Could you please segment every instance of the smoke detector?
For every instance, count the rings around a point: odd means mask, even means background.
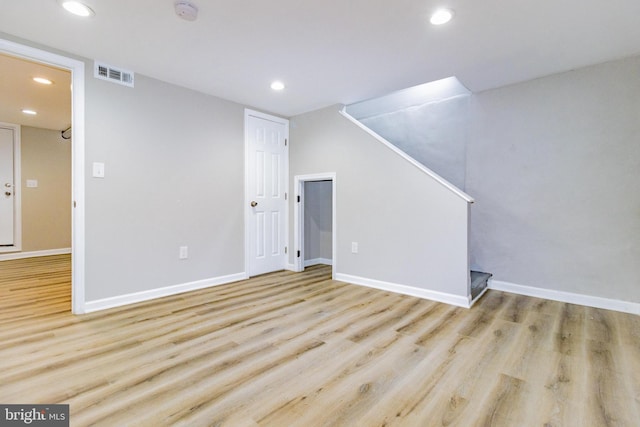
[[[196,21],[198,11],[197,7],[188,1],[177,1],[175,4],[175,13],[181,18],[188,21]]]

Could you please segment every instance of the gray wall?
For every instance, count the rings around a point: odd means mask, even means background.
[[[472,102],[472,128],[467,161],[467,192],[477,200],[472,209],[471,244],[472,266],[493,273],[496,279],[518,284],[636,302],[640,302],[640,140],[640,57],[585,68],[475,95]]]
[[[341,115],[338,105],[291,118],[290,170],[291,188],[296,175],[336,172],[336,229],[337,234],[336,273],[349,275],[448,293],[466,297],[468,273],[467,256],[467,203]],[[359,242],[359,253],[351,254],[351,242]],[[291,223],[290,234],[290,245],[294,235]],[[293,199],[290,204],[291,215],[293,219]],[[292,250],[289,262],[293,263]]]
[[[466,147],[468,134],[470,98],[467,94],[391,112],[361,119],[362,123],[418,161],[460,189],[465,190],[465,173]]]
[[[105,179],[86,177],[86,293],[88,301],[113,296],[244,272],[243,224],[244,160],[243,118],[244,110],[241,105],[198,93],[137,74],[134,89],[88,77],[86,85],[86,157],[88,168],[94,161],[105,162]],[[189,259],[178,260],[178,247],[189,246]]]
[[[310,181],[304,183],[304,224],[305,228],[304,233],[304,261],[320,259],[332,260],[332,181]]]

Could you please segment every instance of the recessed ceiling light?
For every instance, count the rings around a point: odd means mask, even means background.
[[[54,83],[50,80],[42,77],[34,77],[33,80],[38,83],[46,85],[50,85]]]
[[[448,9],[439,9],[431,15],[430,22],[434,25],[441,25],[449,22],[452,18],[454,14],[452,10]]]
[[[33,110],[28,109],[24,109],[23,108],[22,113],[29,115],[37,115],[37,112]]]
[[[93,16],[95,14],[93,10],[88,6],[80,1],[64,0],[58,0],[64,9],[73,14],[78,16],[85,17]]]
[[[272,90],[279,91],[283,90],[285,87],[284,83],[283,83],[279,81],[274,81],[270,86]]]

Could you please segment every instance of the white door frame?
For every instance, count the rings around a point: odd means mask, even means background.
[[[289,121],[285,119],[257,111],[245,108],[244,115],[244,136],[245,142],[244,151],[245,157],[244,161],[245,165],[243,208],[244,214],[244,232],[245,236],[244,247],[245,259],[244,266],[245,276],[249,277],[251,269],[250,230],[252,222],[249,206],[250,201],[249,198],[249,138],[248,123],[249,117],[255,117],[283,124],[285,127],[285,137],[288,142],[289,136]],[[287,142],[286,144],[284,158],[284,178],[286,183],[285,192],[285,201],[288,201],[289,173],[289,147]],[[289,240],[289,212],[288,203],[285,203],[284,220],[284,241],[286,245]],[[288,254],[287,256],[286,251],[283,260],[283,269],[286,267]]]
[[[71,71],[72,91],[72,133],[73,137],[72,148],[72,313],[80,314],[85,312],[85,199],[84,191],[85,187],[85,68],[84,62],[6,40],[0,38],[0,53],[54,66]]]
[[[294,178],[295,199],[294,218],[294,241],[296,246],[295,250],[300,252],[300,257],[294,256],[294,271],[299,272],[304,271],[304,205],[305,201],[304,194],[304,186],[305,182],[324,181],[328,180],[332,181],[332,278],[335,279],[337,268],[337,242],[336,187],[336,172],[330,172],[328,173],[323,173],[303,175],[296,175]],[[299,195],[301,202],[296,201]]]
[[[14,236],[13,245],[9,247],[0,247],[1,253],[22,251],[22,233],[21,210],[21,126],[16,124],[7,123],[1,122],[0,125],[4,128],[13,130],[13,187],[11,190],[13,193],[13,203],[14,207],[13,236]]]

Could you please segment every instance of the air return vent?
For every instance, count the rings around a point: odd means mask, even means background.
[[[103,63],[95,62],[94,67],[94,77],[100,79],[109,81],[131,87],[134,87],[134,73],[130,71],[119,68],[114,67]]]

